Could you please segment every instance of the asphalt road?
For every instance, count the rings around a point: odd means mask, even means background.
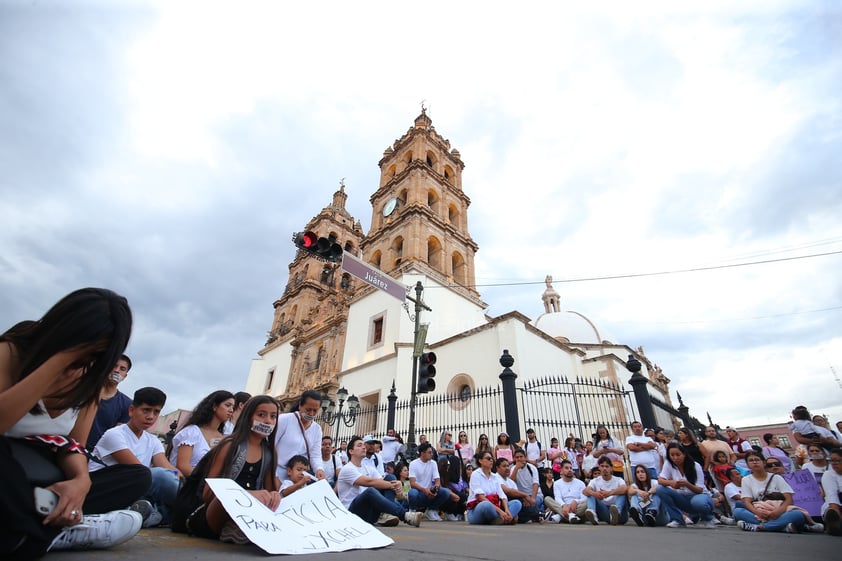
[[[425,522],[418,528],[402,526],[380,529],[396,541],[392,546],[374,550],[353,550],[345,552],[294,556],[309,561],[329,560],[333,561],[444,560],[537,561],[608,561],[614,559],[629,561],[677,560],[682,561],[740,560],[760,559],[764,561],[821,561],[839,558],[842,539],[824,534],[745,533],[734,527],[721,527],[711,530],[693,529],[639,528],[631,524],[619,527],[581,525],[531,524],[512,527],[490,526],[471,526],[464,522]],[[46,561],[105,560],[159,561],[216,560],[262,558],[268,556],[254,545],[240,546],[175,534],[166,529],[146,529],[131,541],[110,550],[79,552],[57,552],[45,556]]]

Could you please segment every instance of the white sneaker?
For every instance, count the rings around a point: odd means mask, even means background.
[[[390,527],[397,526],[400,521],[398,517],[389,514],[384,512],[385,513],[381,513],[376,523],[377,525],[386,527]]]
[[[730,517],[725,516],[721,516],[719,520],[722,524],[727,525],[735,525],[736,523],[735,519]]]
[[[598,519],[595,511],[591,510],[586,510],[585,515],[585,517],[591,524],[596,526],[599,525]]]
[[[410,512],[406,512],[404,516],[404,521],[408,524],[415,527],[419,527],[422,519],[422,513],[414,511]]]
[[[703,529],[714,529],[716,528],[716,524],[713,520],[703,521],[701,520],[693,526],[696,528]]]
[[[678,528],[682,527],[682,524],[680,522],[676,521],[671,521],[665,525],[668,528]]]
[[[53,541],[47,551],[69,550],[98,549],[109,548],[129,540],[139,532],[142,522],[142,517],[140,513],[128,510],[120,510],[97,515],[85,515],[81,523],[77,525],[65,528]]]
[[[549,519],[550,522],[555,523],[561,523],[562,518],[560,514],[554,513],[556,514],[551,515]]]
[[[441,517],[437,511],[431,509],[427,509],[425,512],[425,518],[430,521],[442,521]]]
[[[448,521],[459,521],[460,519],[459,515],[449,513],[445,515],[445,519]]]
[[[824,532],[824,525],[821,523],[815,523],[811,525],[806,525],[805,528],[807,532],[820,533]]]

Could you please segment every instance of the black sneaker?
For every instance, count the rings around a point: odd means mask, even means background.
[[[651,527],[655,527],[657,524],[657,514],[655,510],[646,510],[645,516],[645,521],[647,526]]]
[[[148,520],[155,509],[150,501],[141,499],[134,502],[128,509],[137,512],[141,515],[143,523]]]
[[[630,517],[634,520],[638,527],[644,526],[643,516],[640,510],[636,508],[630,508],[629,513]]]

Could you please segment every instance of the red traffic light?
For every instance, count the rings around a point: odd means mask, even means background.
[[[308,249],[316,247],[318,243],[318,236],[314,232],[309,231],[302,233],[298,234],[298,239],[296,245],[304,249]]]
[[[294,233],[292,239],[297,248],[313,256],[328,262],[337,262],[341,261],[344,253],[342,247],[337,243],[331,239],[317,236],[314,232],[310,231]]]

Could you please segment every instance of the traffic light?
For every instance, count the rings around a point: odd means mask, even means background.
[[[332,240],[324,237],[320,237],[311,231],[293,233],[293,241],[297,248],[307,253],[325,261],[332,262],[338,262],[342,260],[343,250],[339,244]]]
[[[436,385],[434,378],[436,374],[436,370],[435,366],[436,361],[436,357],[435,353],[429,352],[420,355],[419,360],[417,393],[427,393],[435,390]]]

